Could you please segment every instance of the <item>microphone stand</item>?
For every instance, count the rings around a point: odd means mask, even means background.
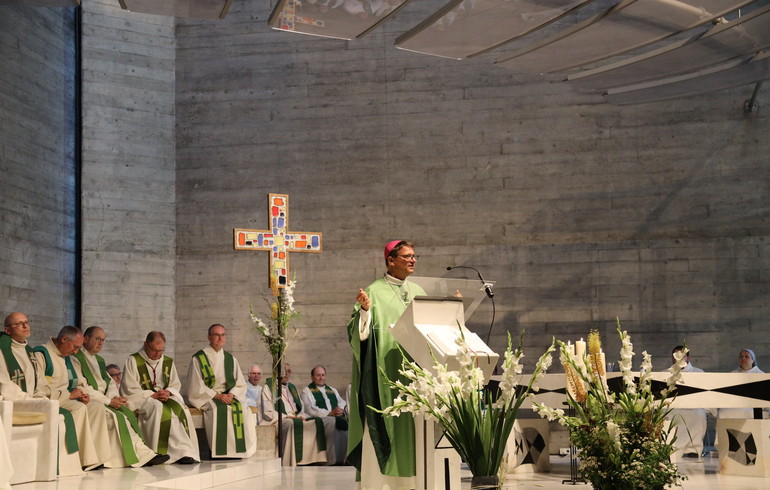
[[[492,329],[494,324],[496,313],[496,307],[494,299],[494,294],[492,290],[491,285],[484,280],[480,272],[476,268],[468,266],[448,266],[446,270],[450,271],[454,269],[469,269],[475,271],[477,274],[484,287],[485,292],[487,296],[491,301],[492,305],[492,318],[488,332],[486,342],[489,346],[491,335]]]

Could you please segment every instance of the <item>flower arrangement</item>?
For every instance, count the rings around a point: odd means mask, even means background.
[[[446,365],[435,362],[434,368],[435,374],[404,358],[400,372],[409,382],[391,381],[390,386],[399,392],[391,406],[381,412],[387,416],[397,416],[403,413],[420,414],[439,423],[444,430],[448,439],[468,466],[474,477],[497,477],[505,451],[508,438],[516,418],[518,409],[530,393],[538,389],[536,383],[551,365],[552,353],[555,349],[553,341],[547,351],[539,358],[534,373],[525,389],[518,388],[518,379],[522,372],[523,332],[518,347],[513,352],[510,333],[503,363],[503,372],[499,398],[493,400],[492,394],[484,389],[484,377],[481,369],[476,366],[475,359],[463,336],[457,338],[459,371],[448,371]]]
[[[287,338],[287,333],[291,324],[291,320],[299,316],[299,312],[295,310],[293,293],[296,285],[296,280],[290,280],[284,288],[278,288],[276,277],[272,276],[270,282],[273,298],[271,302],[267,297],[263,297],[270,310],[270,316],[267,323],[255,315],[250,303],[250,316],[255,330],[260,336],[272,358],[272,379],[276,381],[279,377],[278,370],[288,345],[296,333],[296,327],[292,327],[291,335]],[[277,386],[278,382],[273,384]]]
[[[644,351],[638,382],[631,370],[634,353],[630,337],[626,331],[621,331],[619,320],[617,330],[622,344],[619,365],[622,377],[622,390],[613,394],[608,388],[599,333],[593,330],[588,337],[588,352],[577,356],[572,345],[559,341],[560,357],[567,379],[568,403],[576,415],[568,417],[562,409],[554,409],[539,403],[534,403],[534,409],[543,417],[557,421],[570,429],[571,440],[578,451],[581,473],[597,489],[627,490],[646,489],[659,489],[678,484],[686,478],[669,459],[675,450],[671,424],[667,424],[666,417],[670,411],[671,396],[686,364],[686,348],[675,354],[675,362],[669,369],[670,375],[666,380],[666,386],[656,399],[652,390],[652,363],[650,354]]]

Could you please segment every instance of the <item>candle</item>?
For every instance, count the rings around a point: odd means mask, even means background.
[[[568,341],[567,347],[567,351],[570,356],[574,356],[575,354],[575,347],[572,343],[571,345],[571,341]]]
[[[581,360],[584,356],[586,351],[586,342],[581,338],[580,340],[575,343],[576,354]]]
[[[607,364],[606,363],[606,359],[605,354],[600,348],[600,352],[601,366],[602,366],[606,369]]]

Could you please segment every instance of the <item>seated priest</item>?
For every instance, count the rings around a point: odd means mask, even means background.
[[[12,313],[5,318],[4,325],[4,333],[0,333],[0,352],[2,352],[4,362],[0,363],[0,395],[6,400],[48,399],[48,390],[43,372],[37,368],[37,362],[34,356],[32,349],[27,340],[31,333],[30,323],[25,315],[21,313]]]
[[[191,405],[203,411],[204,426],[212,458],[249,458],[256,450],[256,420],[246,402],[246,382],[238,362],[230,352],[225,351],[226,333],[224,326],[220,324],[214,324],[208,328],[208,346],[194,354],[188,370],[188,398]]]
[[[278,424],[278,409],[282,415],[281,433],[282,465],[287,466],[302,465],[326,462],[326,440],[323,422],[320,418],[311,418],[304,412],[298,391],[295,386],[289,382],[291,369],[288,363],[284,365],[284,372],[279,385],[281,392],[280,396],[275,396],[279,400],[274,403],[273,391],[275,387],[272,377],[268,379],[262,390],[262,410],[261,414],[262,424]]]
[[[318,365],[311,370],[311,383],[301,391],[300,397],[305,413],[310,416],[322,418],[325,428],[327,461],[329,465],[343,464],[346,460],[348,423],[345,411],[346,403],[337,390],[326,383],[326,370],[324,366]]]
[[[119,391],[121,382],[122,374],[121,368],[115,364],[106,364],[106,370],[113,382]]]
[[[146,444],[156,453],[169,455],[171,463],[188,464],[199,462],[199,446],[192,418],[180,393],[181,383],[172,358],[164,355],[166,344],[165,335],[157,330],[147,334],[142,350],[128,357],[124,366],[120,392],[127,400],[129,409],[136,412]]]
[[[27,340],[31,333],[30,322],[24,314],[16,312],[6,316],[4,323],[4,333],[0,333],[0,352],[3,358],[0,362],[0,396],[5,400],[15,401],[36,399],[45,400],[49,391],[42,372],[38,367],[32,349]],[[5,437],[11,437],[11,433],[0,437],[0,488],[10,488],[8,482],[13,472],[8,451],[8,446]],[[76,449],[76,439],[69,441],[72,445],[70,453],[74,453]],[[72,436],[75,437],[74,426],[71,426]],[[0,424],[0,431],[2,431],[2,424]]]
[[[89,395],[92,403],[103,404],[113,456],[103,464],[108,468],[150,466],[164,463],[169,460],[169,456],[157,454],[144,443],[138,421],[134,413],[128,408],[126,399],[120,396],[118,388],[107,372],[105,360],[99,354],[106,340],[106,332],[100,326],[92,326],[85,331],[83,347],[74,356],[75,369],[79,380],[86,380],[84,389]]]
[[[260,366],[255,364],[250,367],[247,379],[247,392],[246,394],[248,406],[256,409],[257,416],[259,424],[259,414],[261,411],[261,395],[262,385],[259,384],[262,376],[262,370]]]
[[[70,414],[71,418],[65,415],[65,424],[74,424],[82,469],[86,471],[100,467],[112,458],[112,448],[110,444],[104,404],[93,402],[85,388],[85,381],[77,377],[72,357],[83,345],[84,337],[80,329],[74,326],[65,326],[59,332],[56,338],[50,338],[47,343],[33,349],[38,367],[44,373],[50,393],[50,398],[59,401],[60,407]],[[71,433],[69,426],[66,433]]]

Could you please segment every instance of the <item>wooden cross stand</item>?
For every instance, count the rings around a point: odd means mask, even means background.
[[[269,278],[274,276],[279,288],[283,288],[288,285],[289,277],[289,252],[299,252],[322,253],[322,232],[294,232],[288,231],[288,194],[268,194],[269,216],[269,230],[258,230],[234,228],[234,250],[270,251],[269,272]]]

